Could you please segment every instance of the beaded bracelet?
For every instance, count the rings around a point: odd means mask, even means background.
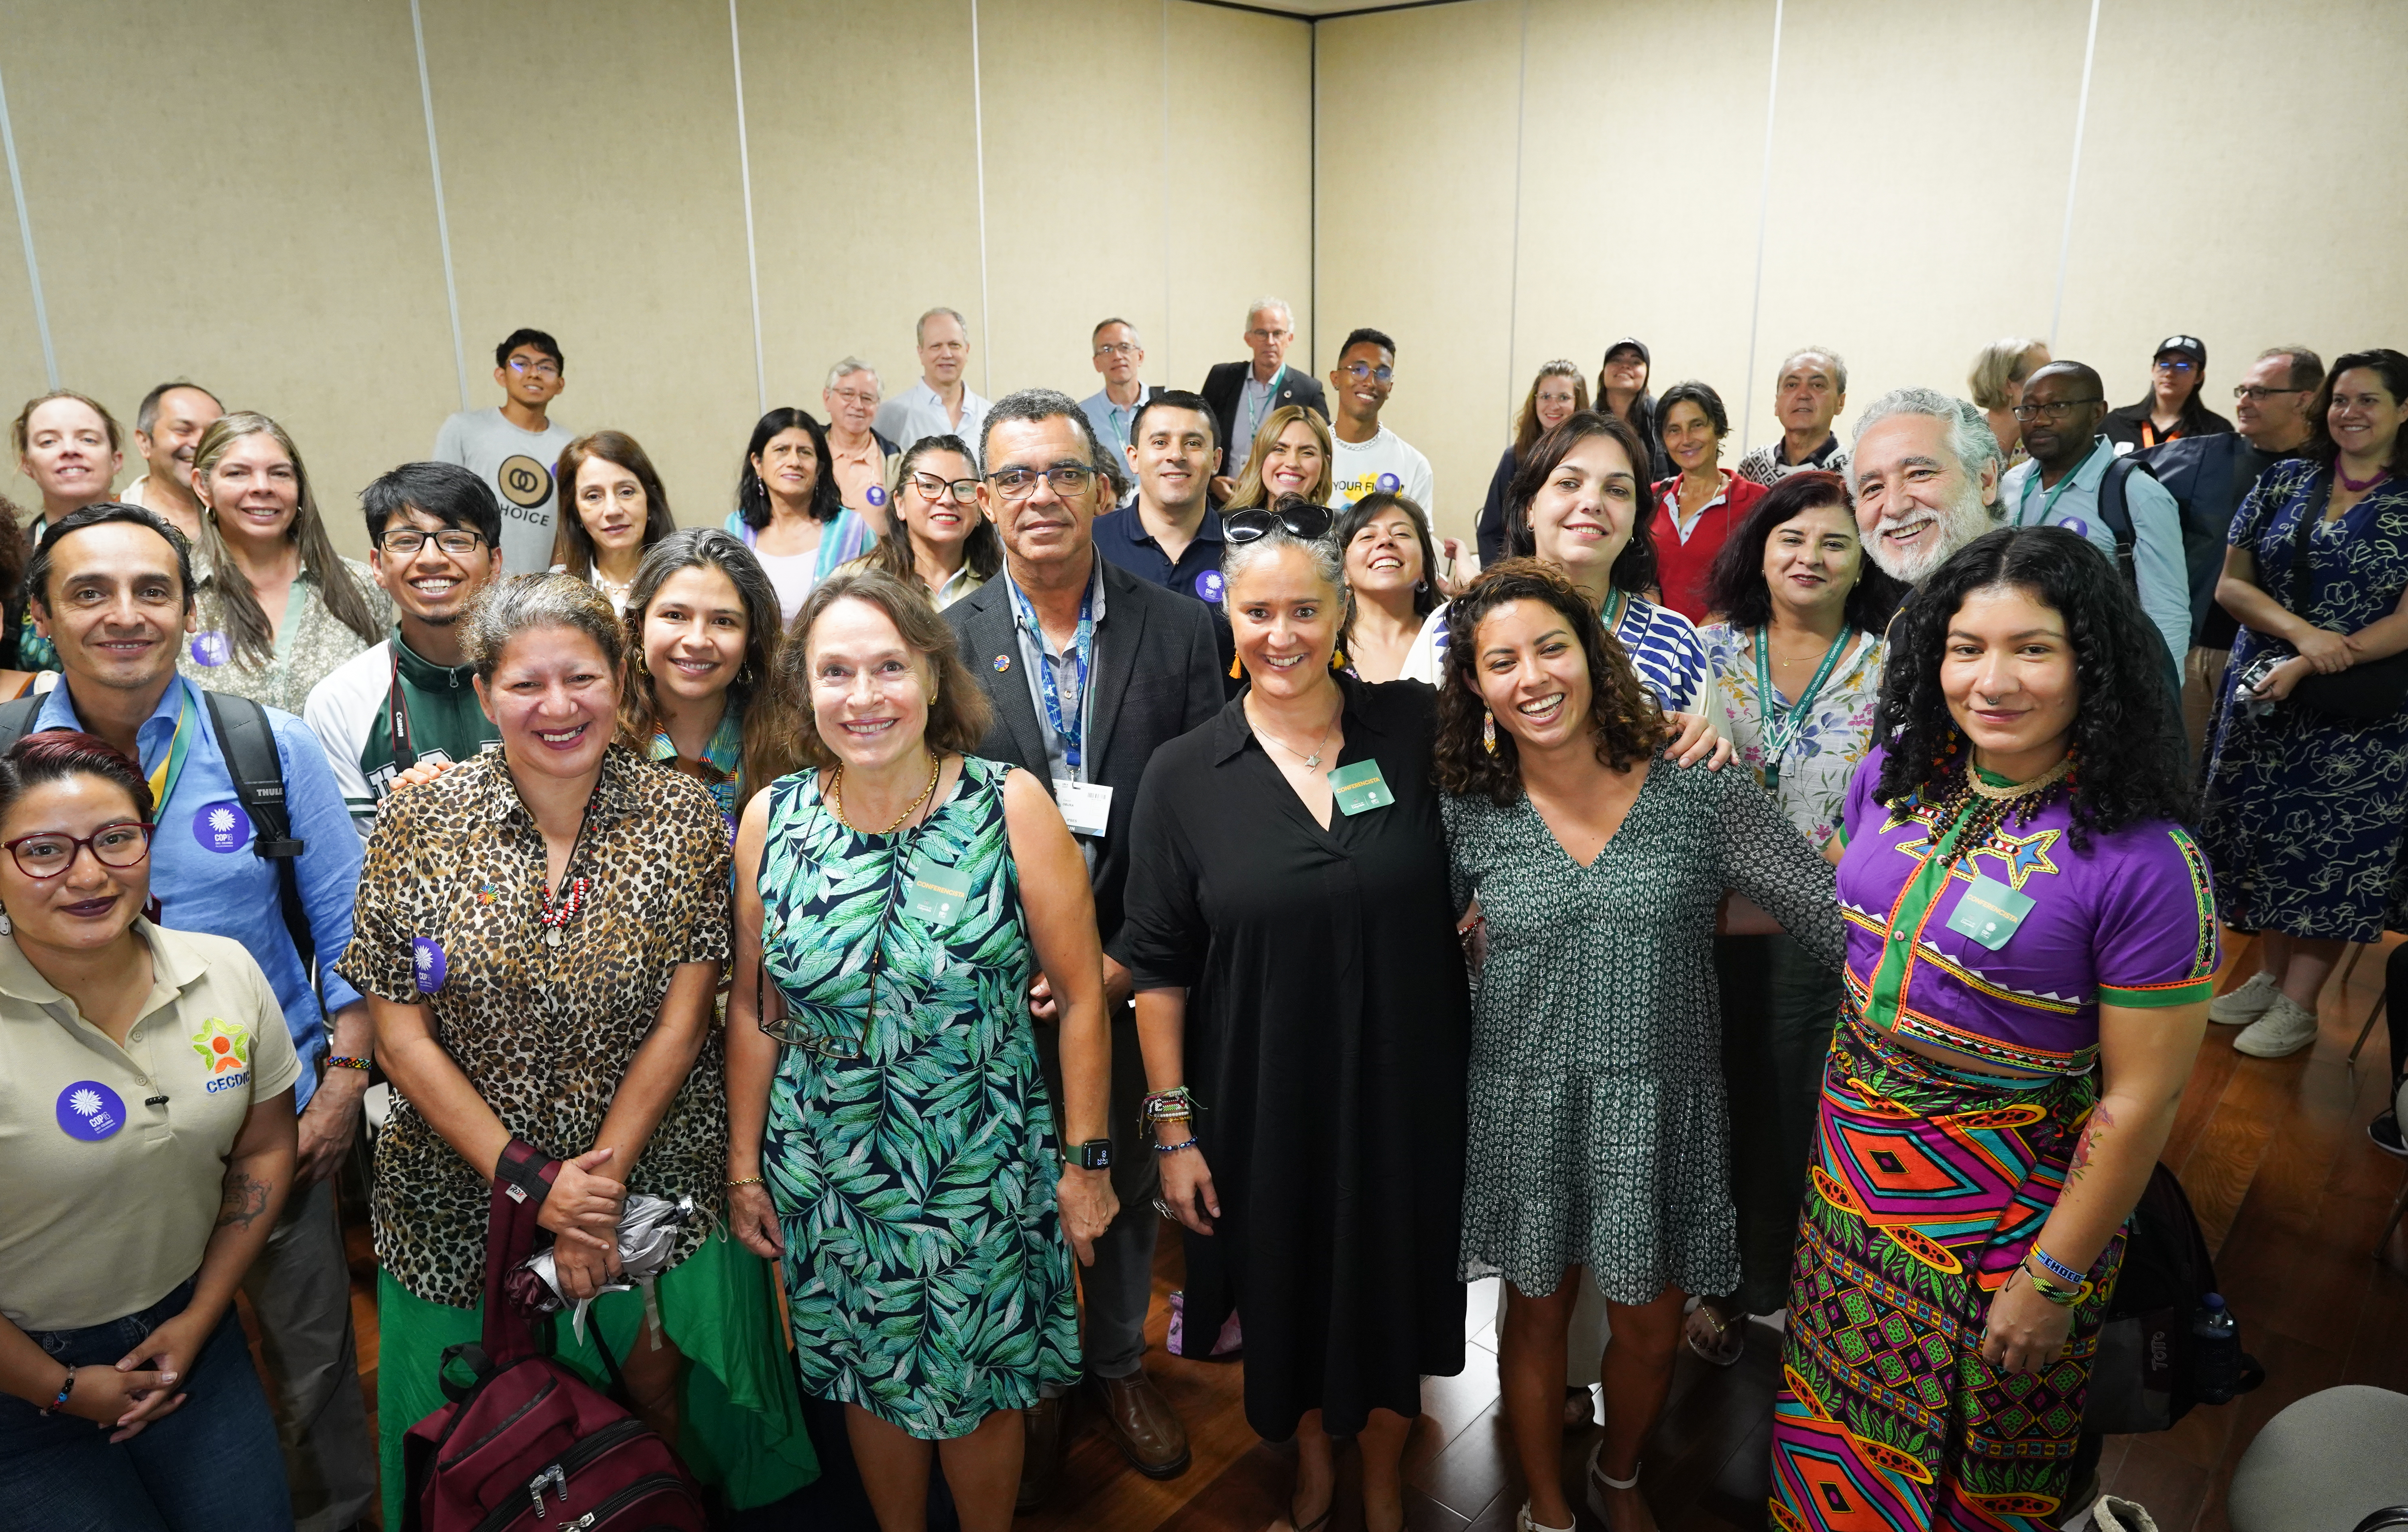
[[[1187,1086],[1182,1085],[1144,1095],[1141,1100],[1138,1122],[1140,1132],[1151,1124],[1192,1120],[1194,1113],[1202,1110]]]
[[[1192,1136],[1179,1143],[1166,1145],[1157,1143],[1153,1146],[1156,1153],[1166,1154],[1197,1147],[1198,1139]]]
[[[373,1060],[366,1057],[330,1054],[325,1061],[327,1068],[343,1068],[367,1072],[373,1068]]]
[[[2037,1260],[2047,1272],[2062,1282],[2072,1284],[2077,1289],[2085,1280],[2084,1274],[2055,1259],[2035,1243],[2028,1249],[2028,1255]]]
[[[78,1368],[69,1367],[64,1381],[49,1405],[38,1411],[45,1418],[64,1408],[74,1389]]]
[[[2027,1267],[2020,1268],[2034,1290],[2044,1299],[2059,1307],[2071,1308],[2077,1303],[2081,1296],[2080,1287],[2067,1288],[2047,1278],[2035,1274]]]

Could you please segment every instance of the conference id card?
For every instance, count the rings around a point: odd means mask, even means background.
[[[949,924],[959,918],[970,900],[971,883],[968,873],[940,865],[923,853],[914,856],[909,868],[910,889],[905,911],[912,917],[935,924]]]
[[[1337,807],[1350,817],[1392,805],[1395,799],[1376,760],[1367,760],[1331,770],[1326,774],[1336,797]]]
[[[1106,835],[1113,789],[1108,785],[1054,779],[1053,782],[1056,802],[1068,826],[1076,835],[1100,838]]]
[[[2035,900],[1987,876],[1981,876],[1964,892],[1945,924],[1948,928],[1969,938],[1994,952],[2002,948],[2035,904]]]

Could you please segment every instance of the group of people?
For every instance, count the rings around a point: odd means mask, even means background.
[[[561,347],[523,329],[496,350],[504,398],[361,491],[367,561],[337,556],[291,437],[187,382],[154,389],[136,417],[147,474],[121,492],[118,422],[79,394],[28,403],[13,442],[43,504],[0,532],[11,665],[0,686],[0,1527],[339,1528],[403,1511],[405,1432],[445,1400],[445,1355],[481,1333],[487,1205],[514,1144],[531,1146],[566,1317],[552,1347],[661,1436],[724,1508],[773,1505],[819,1472],[802,1397],[833,1401],[880,1525],[917,1528],[939,1470],[965,1528],[997,1529],[1053,1492],[1074,1394],[1140,1473],[1170,1478],[1191,1461],[1185,1425],[1143,1365],[1156,1241],[1182,1238],[1181,1352],[1241,1355],[1248,1424],[1299,1449],[1283,1532],[1325,1528],[1351,1438],[1369,1527],[1404,1525],[1400,1458],[1426,1378],[1464,1367],[1466,1284],[1501,1276],[1498,1367],[1527,1530],[1569,1528],[1564,1433],[1605,1411],[1583,1498],[1614,1532],[1652,1528],[1641,1460],[1682,1346],[1730,1364],[1753,1317],[1786,1313],[1771,1452],[1775,1525],[2043,1527],[2083,1505],[2082,1395],[2124,1238],[2208,1021],[2271,1058],[2314,1040],[2315,995],[2343,947],[2393,927],[2408,786],[2408,355],[2271,351],[2243,375],[2234,432],[2198,404],[2204,346],[2172,336],[2150,401],[2111,414],[2094,370],[2009,339],[1976,359],[1971,401],[1912,386],[1878,397],[1839,444],[1846,364],[1816,346],[1779,369],[1781,438],[1722,468],[1728,408],[1703,381],[1651,390],[1645,344],[1540,369],[1466,548],[1437,534],[1428,462],[1382,423],[1398,343],[1356,329],[1324,381],[1286,367],[1291,313],[1267,298],[1199,392],[1148,386],[1133,325],[1095,327],[1097,394],[969,393],[960,315],[921,317],[921,380],[892,399],[858,358],[753,427],[724,527],[678,527],[652,460],[627,433],[556,427]],[[392,1087],[366,1178],[379,1275],[378,1438],[368,1442],[334,1188],[378,1071]],[[623,1280],[619,1230],[636,1196],[691,1205],[658,1277]],[[2260,937],[2260,972],[2214,1002],[2220,922]],[[264,1389],[232,1310],[239,1289],[261,1331]]]

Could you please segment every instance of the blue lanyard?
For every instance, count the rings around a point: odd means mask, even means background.
[[[1010,586],[1016,610],[1028,631],[1036,637],[1040,661],[1037,667],[1048,723],[1064,747],[1066,763],[1074,771],[1081,769],[1083,719],[1093,640],[1093,609],[1094,581],[1092,577],[1082,597],[1072,649],[1076,666],[1078,696],[1074,707],[1081,715],[1066,725],[1053,665],[1047,654],[1043,631],[1031,607],[1014,582]]]
[[[1260,407],[1250,409],[1241,437],[1242,450],[1250,454],[1254,436],[1259,428],[1261,422],[1267,418],[1275,403],[1286,369],[1283,363],[1265,386]],[[1251,381],[1250,375],[1241,384],[1241,397],[1244,392],[1244,384]]]

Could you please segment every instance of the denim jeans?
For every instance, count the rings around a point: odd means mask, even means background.
[[[108,1428],[62,1412],[44,1419],[35,1404],[0,1395],[0,1532],[277,1532],[294,1525],[274,1424],[237,1318],[230,1306],[179,1384],[186,1402],[127,1442],[111,1446]],[[53,1358],[65,1366],[112,1366],[190,1302],[194,1284],[188,1281],[151,1307],[124,1318],[84,1329],[28,1333]]]

